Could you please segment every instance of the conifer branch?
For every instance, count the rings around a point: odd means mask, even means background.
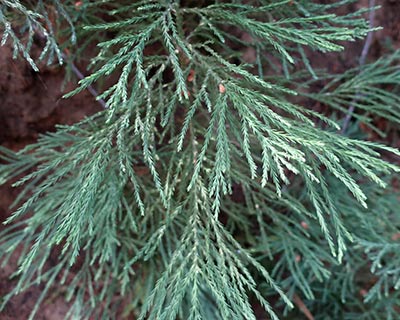
[[[18,261],[17,286],[3,299],[2,307],[16,294],[38,283],[47,283],[31,315],[33,319],[51,287],[61,280],[71,305],[67,317],[85,319],[115,318],[122,305],[138,319],[256,319],[254,305],[257,300],[270,319],[279,319],[287,312],[296,312],[295,304],[308,316],[342,319],[367,307],[371,314],[395,314],[399,285],[397,245],[388,235],[398,234],[399,222],[396,195],[381,189],[390,187],[390,180],[400,169],[382,157],[383,152],[400,157],[400,151],[392,147],[339,134],[334,116],[309,109],[309,101],[320,101],[335,110],[345,112],[349,103],[366,113],[352,116],[369,123],[371,115],[378,115],[394,123],[400,123],[399,96],[385,85],[399,86],[398,52],[340,74],[328,74],[313,69],[310,51],[335,52],[343,49],[341,42],[364,38],[372,29],[361,15],[372,8],[340,15],[334,12],[353,0],[324,4],[313,1],[268,1],[232,2],[144,0],[94,3],[84,0],[78,10],[68,2],[53,1],[55,10],[68,27],[69,41],[83,41],[89,32],[99,36],[91,38],[99,48],[90,61],[90,75],[82,77],[77,88],[64,97],[69,97],[83,90],[91,90],[108,108],[71,126],[58,126],[56,132],[42,135],[37,142],[17,152],[0,147],[0,183],[17,179],[14,185],[23,189],[0,237],[0,257],[6,263],[19,244],[24,247]],[[3,0],[0,9],[0,21],[4,26],[3,39],[12,39],[12,45],[35,67],[29,44],[22,41],[11,12],[46,36],[45,54],[60,52],[60,58],[65,61],[58,43],[59,35],[46,10],[54,10],[40,2],[39,7]],[[354,280],[370,263],[373,282],[363,301],[354,293],[361,285]],[[92,86],[107,79],[115,81],[97,95]],[[254,50],[257,59],[250,64],[241,54],[244,49]],[[58,250],[59,258],[54,266],[46,266],[52,250]],[[309,85],[323,82],[322,90],[314,91]]]

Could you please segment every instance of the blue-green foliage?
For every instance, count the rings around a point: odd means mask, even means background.
[[[393,193],[389,179],[400,169],[382,158],[381,153],[400,155],[399,150],[380,144],[339,134],[340,118],[352,102],[356,108],[355,120],[372,126],[372,116],[379,116],[397,124],[400,120],[398,93],[387,90],[400,84],[399,53],[366,66],[338,75],[328,75],[313,69],[308,56],[311,49],[325,53],[343,50],[343,42],[362,39],[370,30],[362,15],[367,9],[341,16],[334,10],[352,2],[348,0],[325,5],[310,1],[107,1],[53,2],[31,7],[21,1],[2,1],[0,5],[0,20],[3,24],[4,44],[10,37],[16,53],[21,52],[32,66],[37,67],[30,55],[33,33],[41,32],[47,40],[42,56],[56,54],[60,63],[64,60],[57,41],[59,29],[71,37],[65,47],[72,47],[76,32],[79,50],[94,41],[99,49],[91,61],[91,72],[68,97],[112,76],[116,81],[105,88],[98,98],[107,102],[105,110],[72,126],[59,126],[56,132],[44,135],[35,143],[18,152],[1,148],[0,178],[2,183],[17,178],[16,185],[25,189],[15,202],[18,206],[0,235],[0,253],[5,263],[18,245],[25,246],[19,259],[18,282],[14,290],[4,298],[3,307],[12,296],[37,283],[45,282],[45,289],[32,313],[32,319],[54,282],[61,282],[71,303],[70,319],[117,318],[124,312],[143,319],[256,319],[254,306],[257,300],[272,320],[296,315],[299,296],[316,319],[395,319],[400,273],[397,235],[399,231],[398,199]],[[318,113],[308,107],[309,101],[318,101],[332,108],[333,114]],[[69,31],[53,26],[49,18],[49,10],[70,26]],[[58,250],[59,258],[55,266],[45,264],[53,250]],[[27,44],[20,40],[24,33],[15,31],[21,24],[28,26]],[[255,61],[245,63],[243,49],[254,52]],[[322,82],[323,90],[312,91],[314,82]]]

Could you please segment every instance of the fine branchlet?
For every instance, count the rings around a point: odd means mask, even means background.
[[[0,233],[0,256],[4,266],[15,251],[19,252],[16,287],[2,300],[2,308],[15,295],[38,283],[45,286],[29,319],[34,317],[56,283],[70,304],[68,319],[114,319],[130,315],[136,319],[257,319],[255,306],[260,305],[272,320],[297,314],[299,295],[306,311],[321,319],[395,319],[399,307],[400,263],[398,236],[400,225],[397,197],[392,189],[392,178],[400,168],[385,159],[385,155],[400,156],[398,149],[354,135],[340,133],[343,118],[351,104],[355,107],[349,126],[366,125],[384,137],[385,133],[373,124],[374,116],[396,124],[400,123],[400,76],[398,52],[339,74],[313,68],[312,54],[343,51],[346,42],[362,39],[371,31],[366,16],[371,7],[344,14],[337,11],[355,1],[347,0],[324,4],[313,1],[169,1],[165,0],[137,1],[14,1],[0,0],[0,21],[2,28],[2,44],[13,46],[15,55],[21,54],[36,71],[40,60],[70,64],[92,44],[96,44],[86,76],[66,98],[97,85],[98,99],[108,108],[71,126],[58,126],[55,132],[42,135],[37,142],[17,152],[0,147],[0,183],[11,181],[23,190],[14,203],[14,210]],[[32,54],[35,34],[45,36],[40,55],[35,60]],[[330,111],[325,113],[313,110],[312,103],[323,103]],[[54,251],[58,252],[57,262],[51,266],[47,262]]]

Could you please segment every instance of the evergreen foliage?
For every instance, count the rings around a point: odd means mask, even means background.
[[[8,42],[37,70],[37,63],[30,54],[35,34],[45,36],[46,42],[38,61],[48,57],[48,63],[66,61],[63,50],[68,47],[72,61],[91,43],[97,43],[98,50],[91,60],[90,73],[67,98],[97,83],[105,88],[97,98],[106,101],[107,109],[71,126],[59,126],[56,132],[44,135],[35,143],[16,153],[1,147],[0,182],[12,181],[24,190],[15,201],[16,208],[0,235],[0,254],[4,265],[16,248],[22,246],[19,262],[17,286],[3,300],[3,308],[11,297],[32,286],[43,282],[44,289],[32,314],[32,319],[54,283],[60,283],[71,306],[68,317],[72,319],[114,319],[123,313],[142,319],[256,319],[254,307],[258,302],[272,320],[303,316],[294,302],[299,296],[316,319],[396,319],[399,306],[400,266],[398,196],[392,188],[391,179],[400,169],[382,156],[389,153],[400,156],[399,150],[354,135],[339,132],[349,105],[355,105],[354,124],[364,123],[383,135],[371,122],[376,115],[396,124],[400,123],[399,68],[400,52],[394,52],[391,56],[341,74],[330,74],[313,68],[309,56],[312,49],[325,53],[341,51],[345,42],[364,38],[370,30],[364,15],[368,8],[339,16],[337,9],[355,1],[345,0],[324,4],[309,0],[199,1],[37,1],[0,0],[0,21],[3,27],[2,45]],[[330,113],[312,111],[310,101],[320,102],[330,107]],[[253,62],[245,61],[243,49],[252,50],[256,57]],[[59,257],[54,267],[46,264],[55,249]]]

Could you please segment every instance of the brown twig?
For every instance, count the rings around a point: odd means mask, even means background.
[[[96,89],[91,85],[89,85],[86,89],[92,94],[105,110],[108,107],[104,99],[97,99],[98,95],[99,95]],[[80,81],[86,77],[84,75],[75,64],[71,61],[69,63],[73,72],[77,77]],[[35,32],[39,39],[41,39],[45,42],[47,40],[47,36],[42,32],[36,28],[35,27]],[[62,55],[62,59],[66,61],[69,61],[67,52],[63,52]]]
[[[72,70],[79,80],[81,80],[85,78],[85,77],[83,74],[73,62],[71,62],[73,61],[69,62]],[[87,88],[87,89],[95,98],[99,95],[96,89],[91,85],[90,84]],[[108,108],[106,102],[102,99],[95,99],[101,104],[104,109]],[[62,56],[64,60],[68,61],[68,56],[64,53],[63,52]]]
[[[342,128],[340,132],[341,134],[345,134],[355,109],[355,104],[359,98],[361,93],[357,92],[355,97],[350,106],[347,112],[347,114],[344,120]],[[361,67],[365,64],[368,53],[372,43],[373,37],[373,32],[369,31],[364,44],[360,58],[359,63],[360,67]],[[374,26],[375,14],[375,0],[369,0],[369,6],[370,10],[369,15],[369,26],[371,30]]]
[[[306,317],[309,320],[314,320],[314,318],[310,311],[299,296],[295,293],[293,296],[293,301],[295,304],[299,309]]]

